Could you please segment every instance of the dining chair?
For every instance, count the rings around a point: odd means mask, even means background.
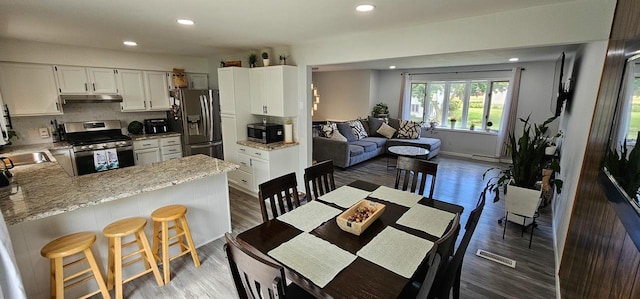
[[[239,298],[243,299],[254,298],[315,298],[309,294],[294,283],[287,285],[285,275],[284,268],[277,264],[259,257],[248,251],[239,244],[231,234],[225,232],[225,237],[226,243],[224,247],[228,260],[232,276]]]
[[[541,191],[524,188],[516,187],[508,184],[505,199],[505,212],[506,214],[503,229],[503,240],[505,235],[507,223],[510,221],[522,225],[522,230],[521,235],[522,237],[527,226],[531,226],[530,238],[529,243],[529,248],[531,248],[532,239],[535,227],[536,227],[536,218],[539,216],[537,210],[542,200]]]
[[[433,200],[433,194],[436,181],[436,177],[438,164],[424,160],[400,156],[397,158],[397,170],[395,184],[394,188],[406,191],[410,188],[410,192],[415,192],[417,188],[420,194],[424,194],[424,192],[427,176],[431,175],[431,184],[428,198]]]
[[[270,180],[259,185],[259,194],[258,198],[260,205],[263,221],[266,222],[270,219],[266,203],[268,200],[271,212],[271,218],[275,218],[300,206],[298,195],[296,175],[294,172]]]
[[[307,201],[319,199],[319,197],[336,189],[334,177],[334,168],[332,160],[327,160],[311,166],[305,169],[304,178],[307,196]]]
[[[455,253],[448,261],[443,258],[440,269],[437,274],[433,284],[434,288],[429,293],[428,298],[450,298],[451,291],[453,288],[453,298],[456,299],[460,298],[460,284],[461,272],[464,256],[477,225],[485,204],[486,190],[481,193],[481,194],[475,209],[471,212],[468,220],[465,226],[465,232],[461,241]]]

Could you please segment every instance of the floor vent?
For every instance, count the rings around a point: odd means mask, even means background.
[[[514,268],[515,268],[516,264],[516,261],[484,250],[479,249],[476,253],[476,255],[481,257],[495,262],[501,264]]]

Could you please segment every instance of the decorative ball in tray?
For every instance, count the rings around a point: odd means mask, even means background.
[[[363,232],[382,214],[385,208],[385,204],[383,204],[363,199],[335,218],[340,228],[345,231],[359,236]]]

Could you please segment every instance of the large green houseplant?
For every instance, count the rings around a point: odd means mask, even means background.
[[[489,168],[483,175],[483,179],[489,177],[487,184],[486,189],[495,194],[494,202],[499,201],[501,191],[506,194],[507,185],[511,184],[523,188],[534,189],[537,182],[541,180],[542,169],[551,169],[555,172],[560,172],[560,167],[559,162],[555,159],[545,162],[545,148],[551,144],[546,135],[550,123],[556,119],[556,117],[551,117],[541,124],[533,124],[529,121],[530,116],[525,119],[518,119],[523,122],[522,136],[516,139],[513,133],[509,134],[507,142],[507,149],[513,163],[506,169],[496,168]],[[552,187],[560,194],[563,182],[559,179],[550,179],[549,181]]]

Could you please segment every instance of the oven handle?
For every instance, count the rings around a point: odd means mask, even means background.
[[[93,150],[89,151],[75,152],[74,155],[76,157],[80,157],[93,156],[93,152],[97,150]],[[117,152],[133,150],[133,146],[127,146],[123,147],[117,147],[116,150]],[[106,150],[105,148],[104,150]]]

